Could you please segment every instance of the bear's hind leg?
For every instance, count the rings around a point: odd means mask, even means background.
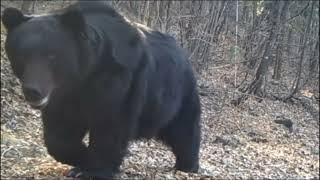
[[[198,98],[197,99],[197,95],[192,103],[184,103],[177,117],[173,121],[169,123],[169,125],[160,131],[158,138],[168,145],[172,150],[176,157],[176,161],[175,168],[182,171],[189,172],[197,172],[199,167],[199,158],[200,136],[200,107]]]

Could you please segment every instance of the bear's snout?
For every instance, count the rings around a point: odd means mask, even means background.
[[[24,87],[23,85],[23,92],[26,100],[32,107],[36,109],[40,109],[47,105],[47,104],[49,100],[49,95],[42,93],[40,89],[30,86],[25,85]]]

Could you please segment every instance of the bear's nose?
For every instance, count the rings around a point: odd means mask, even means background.
[[[37,89],[32,87],[24,86],[23,88],[23,92],[27,101],[32,102],[37,102],[41,100],[43,98],[41,92]]]

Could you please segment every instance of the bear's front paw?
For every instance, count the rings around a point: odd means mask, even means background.
[[[76,167],[75,167],[71,169],[67,172],[66,176],[68,177],[77,178],[83,175],[83,173],[80,168]]]
[[[86,170],[84,171],[77,167],[70,169],[66,176],[69,177],[73,178],[88,179],[99,180],[112,179],[112,178],[114,175],[115,174],[110,171],[101,169],[97,170]]]

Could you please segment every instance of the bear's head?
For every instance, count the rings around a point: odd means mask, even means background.
[[[83,43],[78,42],[82,40],[85,41],[85,22],[80,12],[73,11],[37,16],[27,16],[17,9],[13,8],[8,8],[3,11],[2,21],[8,32],[5,44],[5,49],[13,71],[21,83],[24,95],[28,103],[34,108],[44,108],[49,102],[53,94],[60,91],[65,91],[72,87],[83,78],[83,69],[87,64],[81,64],[82,59],[87,55],[83,50]]]

